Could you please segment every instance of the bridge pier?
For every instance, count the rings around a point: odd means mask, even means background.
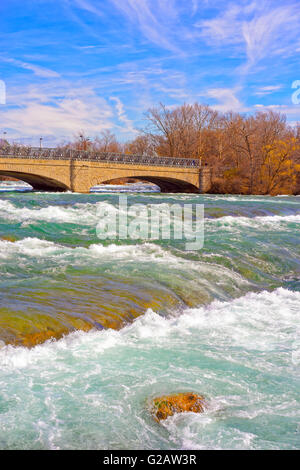
[[[209,192],[211,188],[212,184],[212,180],[211,169],[207,166],[200,168],[199,177],[199,193],[201,193],[201,194]]]

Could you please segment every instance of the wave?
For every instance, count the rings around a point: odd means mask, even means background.
[[[191,335],[200,336],[213,348],[217,343],[219,350],[215,353],[222,354],[222,347],[241,347],[247,351],[272,351],[276,345],[287,346],[287,350],[293,351],[293,345],[299,347],[300,333],[300,292],[295,292],[282,288],[278,288],[272,292],[264,291],[257,293],[251,292],[239,298],[229,301],[221,301],[215,300],[206,306],[186,309],[182,312],[173,312],[172,316],[163,317],[150,309],[143,315],[135,319],[133,323],[118,330],[92,330],[88,332],[74,332],[56,341],[49,340],[42,344],[30,349],[1,344],[0,359],[1,367],[26,367],[38,360],[44,354],[48,355],[51,349],[54,356],[67,348],[70,352],[75,352],[84,345],[92,346],[89,352],[92,355],[102,352],[108,348],[117,348],[126,344],[132,346],[138,346],[140,341],[151,342],[153,348],[156,344],[166,341],[172,342],[173,336],[180,337],[183,341]],[[286,358],[286,364],[292,365],[293,359],[292,355]],[[264,367],[257,361],[257,368]],[[214,354],[211,349],[207,354]],[[236,357],[237,362],[241,361]]]
[[[71,223],[78,224],[79,220],[81,224],[96,225],[100,219],[96,216],[96,204],[84,204],[72,207],[49,206],[37,209],[30,209],[26,207],[19,208],[7,200],[0,200],[0,216],[9,220],[23,221],[29,223],[32,221],[42,221],[64,223]]]
[[[192,309],[164,318],[150,310],[131,324],[118,331],[111,330],[72,333],[57,341],[49,341],[30,350],[22,347],[2,346],[0,350],[1,415],[3,430],[1,438],[2,448],[18,447],[27,448],[86,449],[141,448],[145,449],[162,448],[186,449],[217,448],[222,449],[297,448],[297,414],[300,314],[300,293],[280,288],[272,292],[251,293],[229,302],[212,302],[209,306]],[[162,394],[190,390],[203,394],[207,397],[208,406],[204,414],[197,415],[190,413],[169,418],[161,427],[152,422],[147,407],[147,399]],[[17,441],[16,427],[24,429],[22,442]],[[285,433],[277,426],[278,416],[285,421]]]
[[[285,229],[287,224],[300,224],[300,214],[295,215],[279,215],[257,216],[253,217],[237,216],[224,216],[217,218],[211,218],[205,220],[205,224],[210,228],[217,228],[221,226],[224,228],[240,227],[241,228],[247,227],[251,227],[260,229],[265,230],[269,228],[279,230],[281,225]]]
[[[93,259],[95,263],[102,263],[106,261],[114,263],[118,260],[126,260],[132,264],[137,260],[141,263],[147,262],[160,265],[167,270],[171,268],[178,269],[180,268],[191,273],[190,277],[193,278],[192,272],[202,273],[203,276],[211,274],[224,279],[228,278],[242,284],[247,284],[247,281],[243,279],[240,275],[225,267],[212,263],[196,261],[179,256],[180,252],[177,249],[173,254],[170,249],[162,247],[153,243],[132,244],[124,245],[110,244],[106,245],[100,244],[91,244],[88,248],[82,247],[69,247],[57,243],[36,238],[27,238],[14,242],[4,240],[0,240],[0,256],[3,260],[6,259],[16,258],[20,255],[24,255],[30,258],[51,258],[56,261],[64,263],[69,262],[81,264],[85,261],[88,265]]]
[[[55,205],[36,209],[32,209],[27,207],[17,207],[11,202],[7,200],[0,200],[0,217],[5,219],[26,222],[24,223],[47,221],[45,222],[68,223],[73,223],[84,225],[96,225],[99,221],[98,211],[100,207],[107,206],[108,209],[112,209],[113,215],[120,210],[118,206],[111,203],[105,200],[94,203],[77,203],[72,206],[63,207]],[[235,224],[243,226],[264,223],[300,223],[300,214],[286,215],[267,215],[250,217],[252,216],[228,215],[220,217],[209,217],[207,221],[214,221],[218,224],[222,224],[228,226]],[[161,202],[155,205],[159,209],[169,208],[170,204],[166,202]]]
[[[203,196],[215,201],[219,200],[223,201],[236,202],[244,202],[248,203],[249,202],[273,204],[275,205],[280,203],[287,204],[287,203],[292,204],[300,204],[292,199],[298,196],[292,195],[284,195],[272,196],[238,195],[228,195],[208,194]],[[280,198],[284,198],[284,200],[280,202]],[[290,199],[287,202],[286,198]]]

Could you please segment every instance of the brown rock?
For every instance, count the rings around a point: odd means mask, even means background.
[[[15,237],[7,235],[8,236],[1,236],[0,239],[5,241],[14,242],[17,240]]]
[[[153,399],[151,403],[151,411],[154,418],[158,422],[167,418],[177,413],[189,412],[200,413],[204,411],[204,397],[193,393],[180,393],[178,394],[158,397]]]

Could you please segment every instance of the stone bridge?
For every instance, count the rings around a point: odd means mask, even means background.
[[[12,177],[27,182],[36,190],[59,191],[70,191],[82,193],[88,193],[93,186],[105,183],[110,183],[119,178],[133,178],[153,183],[159,186],[162,192],[204,193],[209,191],[211,186],[210,168],[206,167],[201,167],[198,160],[163,157],[154,157],[122,154],[104,153],[61,149],[17,147],[0,147],[0,175]]]

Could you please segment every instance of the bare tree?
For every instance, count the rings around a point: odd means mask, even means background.
[[[95,138],[95,147],[98,151],[105,152],[117,152],[120,150],[120,146],[118,142],[117,141],[115,134],[114,134],[109,130],[103,130],[100,135],[100,137]]]

